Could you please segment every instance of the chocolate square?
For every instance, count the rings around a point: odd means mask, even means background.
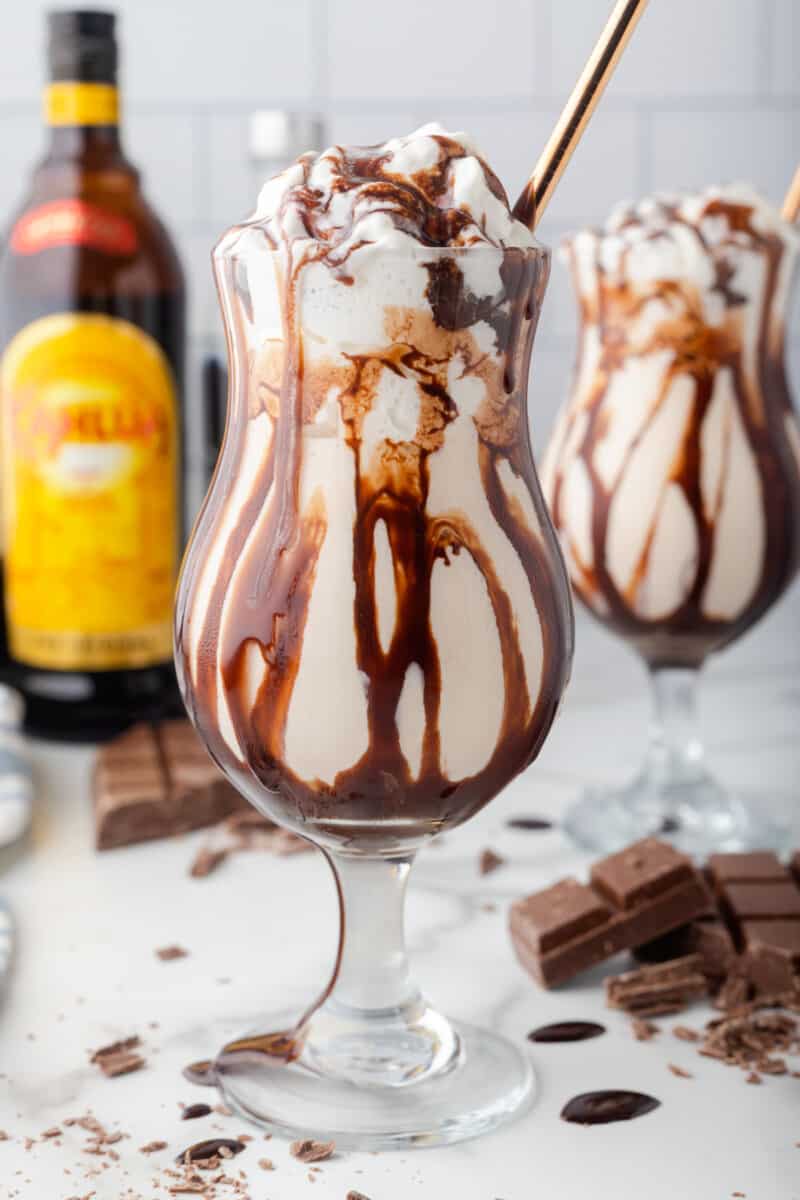
[[[800,920],[764,920],[744,923],[742,928],[745,945],[747,969],[750,979],[761,993],[790,992],[800,980]]]
[[[781,863],[776,854],[770,851],[756,851],[747,853],[720,853],[709,856],[707,867],[710,876],[717,888],[731,882],[759,882],[782,881],[788,878],[787,870]]]
[[[524,937],[531,950],[544,952],[596,927],[605,923],[610,915],[609,909],[595,894],[591,889],[572,878],[567,878],[515,904],[520,928],[524,928]]]
[[[800,920],[800,891],[793,881],[787,878],[787,880],[767,883],[733,883],[726,885],[722,893],[722,899],[725,907],[732,919],[738,924],[746,920],[759,919],[763,920],[785,918],[795,918]]]
[[[596,863],[591,870],[591,882],[616,908],[630,910],[643,900],[661,895],[694,877],[694,868],[689,858],[677,852],[672,846],[649,837]]]

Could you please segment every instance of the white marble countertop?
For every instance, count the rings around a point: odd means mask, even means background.
[[[39,799],[29,842],[0,856],[0,894],[11,906],[18,925],[19,951],[0,1008],[0,1126],[10,1137],[0,1144],[1,1200],[58,1200],[89,1196],[101,1200],[166,1196],[159,1167],[185,1146],[222,1128],[231,1136],[244,1130],[234,1117],[181,1122],[179,1104],[210,1098],[181,1079],[181,1068],[252,1024],[259,1011],[310,998],[322,982],[336,941],[336,903],[327,867],[317,854],[282,860],[255,853],[238,855],[206,880],[191,880],[186,871],[202,835],[102,854],[92,851],[89,791],[92,751],[39,744],[34,749]],[[667,1019],[659,1037],[644,1045],[633,1041],[626,1017],[605,1010],[597,975],[552,995],[539,990],[515,963],[507,934],[505,909],[511,899],[586,865],[557,832],[530,835],[503,828],[507,816],[526,812],[556,817],[587,779],[623,778],[636,762],[648,719],[643,673],[625,650],[582,623],[575,677],[560,719],[539,762],[473,821],[421,856],[411,887],[408,916],[409,942],[417,975],[435,1003],[451,1015],[490,1025],[519,1040],[538,1023],[568,1018],[601,1020],[609,1034],[586,1043],[530,1047],[538,1079],[538,1101],[522,1119],[489,1137],[448,1149],[338,1156],[324,1165],[313,1186],[284,1143],[254,1141],[234,1163],[248,1172],[252,1200],[293,1200],[302,1196],[344,1199],[349,1188],[377,1200],[422,1197],[473,1200],[719,1200],[744,1193],[748,1200],[800,1200],[800,1081],[789,1076],[746,1087],[741,1072],[707,1059],[671,1036]],[[800,791],[800,657],[797,591],[759,630],[713,665],[704,681],[702,712],[712,765],[728,781]],[[600,1087],[630,1087],[660,1098],[659,1110],[635,1122],[592,1128],[566,1125],[557,1114],[572,1094]],[[105,1170],[81,1149],[88,1136],[77,1127],[65,1128],[60,1140],[41,1140],[43,1130],[91,1110],[108,1127],[130,1134],[113,1147],[120,1157]],[[89,1063],[87,1051],[133,1033],[141,1035],[148,1066],[135,1074],[108,1081]],[[488,844],[509,860],[496,874],[479,878],[476,855]],[[153,951],[172,942],[187,948],[189,957],[164,964]],[[170,1149],[148,1158],[138,1148],[153,1139],[165,1139]],[[682,1020],[699,1027],[709,1014],[700,1006]],[[255,1165],[266,1152],[277,1168],[268,1175]],[[686,1067],[692,1079],[677,1078],[667,1069],[670,1062]]]

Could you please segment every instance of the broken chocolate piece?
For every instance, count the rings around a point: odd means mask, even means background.
[[[139,1036],[132,1036],[96,1050],[90,1057],[90,1062],[100,1067],[104,1075],[111,1078],[131,1073],[145,1066],[145,1059],[135,1050],[140,1044]]]
[[[321,1142],[310,1139],[304,1139],[293,1142],[290,1146],[290,1154],[303,1163],[312,1163],[325,1160],[331,1157],[335,1150],[335,1142]]]
[[[594,865],[591,887],[569,878],[513,904],[510,914],[510,932],[516,953],[523,966],[544,986],[553,986],[620,952],[656,938],[708,911],[711,902],[708,889],[690,859],[651,837]]]
[[[157,724],[138,724],[99,749],[94,779],[95,838],[97,848],[103,850],[169,836],[214,824],[232,812],[247,806],[247,802],[227,781],[212,761],[188,720],[170,720]]]
[[[607,1006],[642,1016],[660,1015],[680,1011],[690,1000],[707,995],[708,989],[707,981],[701,970],[701,960],[699,955],[692,955],[664,964],[645,965],[636,970],[605,979]]]
[[[700,955],[701,968],[712,986],[716,989],[729,971],[736,959],[736,949],[729,931],[724,922],[718,916],[708,915],[699,917],[690,923],[636,949],[634,953],[637,960],[644,963],[662,963],[693,954]]]
[[[189,1147],[176,1157],[176,1163],[201,1163],[214,1158],[235,1156],[245,1149],[245,1144],[236,1139],[224,1138],[213,1138],[195,1144]]]

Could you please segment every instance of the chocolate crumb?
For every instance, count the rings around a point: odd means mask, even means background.
[[[204,878],[217,869],[228,856],[230,851],[226,849],[213,850],[208,847],[201,847],[191,865],[189,873],[192,878]]]
[[[54,1126],[47,1129],[39,1135],[42,1139],[53,1139],[62,1135],[62,1131],[58,1126]]]
[[[165,962],[177,960],[188,956],[190,953],[179,945],[170,945],[160,948],[155,951],[156,957],[160,960]]]
[[[686,1042],[695,1043],[700,1040],[700,1034],[696,1031],[688,1027],[679,1025],[672,1028],[672,1032],[675,1037]]]
[[[488,847],[481,852],[479,859],[479,875],[484,876],[493,872],[500,868],[507,861]]]
[[[636,1017],[632,1019],[631,1025],[634,1036],[636,1040],[642,1042],[650,1040],[660,1032],[659,1026],[650,1021]]]
[[[677,1077],[685,1079],[692,1079],[693,1077],[690,1073],[683,1068],[673,1063],[668,1063],[668,1068],[671,1072],[671,1073]]]
[[[267,1171],[271,1171],[275,1169],[273,1161],[267,1158],[263,1158],[258,1160],[258,1166],[262,1169]]]
[[[166,1141],[158,1140],[154,1140],[139,1147],[139,1152],[146,1155],[160,1151],[167,1148],[168,1144]]]
[[[335,1142],[319,1142],[312,1139],[303,1139],[293,1142],[290,1146],[290,1154],[301,1162],[308,1163],[326,1160],[332,1156],[335,1150]]]
[[[760,1075],[756,1071],[751,1071],[745,1078],[745,1082],[749,1084],[761,1084],[762,1080]]]
[[[347,1193],[346,1200],[369,1200],[371,1199],[362,1193],[357,1191],[352,1190]]]

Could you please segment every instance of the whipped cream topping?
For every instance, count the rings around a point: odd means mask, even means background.
[[[529,247],[537,244],[527,227],[511,215],[506,191],[470,138],[463,133],[450,133],[434,122],[408,135],[369,147],[332,146],[319,155],[307,154],[264,185],[253,217],[263,225],[275,246],[293,244],[296,253],[323,254],[330,262],[344,261],[353,250],[371,246],[406,248],[408,238],[427,246],[467,247],[480,243],[501,247]]]
[[[736,185],[692,195],[654,198],[614,211],[603,231],[584,230],[566,242],[564,254],[571,267],[581,315],[580,345],[572,396],[558,423],[545,458],[543,481],[576,590],[594,612],[635,641],[651,661],[697,661],[751,625],[782,591],[796,570],[800,540],[800,479],[795,449],[798,433],[783,362],[785,316],[800,244],[800,233],[749,187]]]

